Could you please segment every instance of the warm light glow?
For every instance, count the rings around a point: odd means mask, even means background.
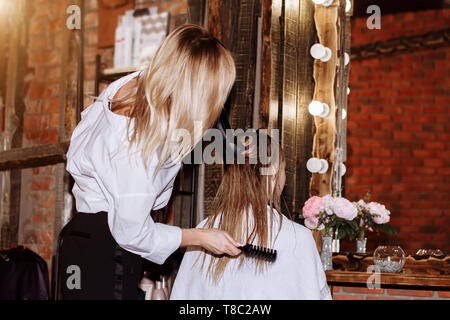
[[[323,103],[320,101],[314,100],[309,104],[308,108],[309,112],[314,116],[326,117],[329,113],[330,109],[328,105],[329,104]]]
[[[347,95],[351,94],[350,93],[350,89],[351,88],[347,87]]]
[[[332,50],[327,47],[326,47],[319,43],[317,43],[312,46],[311,45],[310,52],[311,56],[316,59],[320,59],[322,62],[326,62],[330,60],[332,56]]]
[[[323,111],[323,106],[322,102],[315,100],[313,100],[309,105],[308,109],[311,115],[312,114],[314,116],[319,116]]]
[[[344,109],[342,109],[342,120],[344,120],[346,118],[347,114],[346,110]]]
[[[312,0],[315,4],[320,5],[326,6],[326,7],[330,6],[333,2],[335,0]]]
[[[311,46],[310,53],[312,57],[316,59],[320,59],[325,56],[326,53],[325,48],[322,44],[318,43]]]
[[[318,173],[322,174],[327,172],[329,167],[328,163],[325,159],[311,158],[307,161],[306,165],[307,169],[312,173]]]
[[[350,61],[350,57],[348,53],[346,51],[344,54],[345,67],[346,66],[348,65]]]
[[[344,176],[346,172],[346,167],[344,163],[341,163],[340,166],[340,172],[341,176]]]
[[[351,1],[350,0],[346,0],[346,5],[345,10],[347,13],[350,12],[352,5]]]

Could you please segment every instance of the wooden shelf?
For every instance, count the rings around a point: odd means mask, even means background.
[[[381,287],[407,287],[425,289],[450,290],[450,256],[432,257],[407,256],[405,260],[405,264],[402,273],[379,273],[379,279]],[[373,259],[372,255],[341,254],[333,255],[333,266],[334,270],[326,271],[327,280],[330,285],[351,286],[366,286],[369,278],[375,274],[371,272],[367,272],[367,268],[373,265]]]

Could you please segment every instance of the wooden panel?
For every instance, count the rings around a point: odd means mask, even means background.
[[[188,19],[189,23],[200,25],[202,26],[204,23],[204,13],[206,4],[206,0],[187,0],[188,6]]]
[[[296,147],[296,168],[295,197],[293,203],[293,211],[300,212],[304,203],[309,197],[309,185],[311,177],[311,173],[306,168],[306,161],[310,158],[312,153],[313,131],[313,119],[308,110],[308,105],[312,99],[315,85],[313,79],[313,64],[314,62],[309,53],[310,47],[315,43],[316,35],[313,18],[314,14],[314,5],[312,1],[300,1],[299,13],[300,17],[299,24],[298,62],[297,69],[297,89],[298,95],[297,102]]]
[[[262,10],[262,41],[261,64],[261,87],[260,94],[259,117],[259,128],[269,129],[270,104],[271,77],[272,69],[271,57],[272,49],[271,38],[270,38],[272,22],[272,0],[267,0],[262,2],[263,5]]]
[[[236,40],[231,49],[236,65],[236,81],[231,96],[230,124],[234,128],[241,128],[245,130],[252,127],[253,111],[253,102],[255,91],[256,52],[257,40],[257,18],[260,14],[261,6],[260,1],[256,0],[244,0],[239,2],[239,14],[237,22],[237,30],[234,31],[236,35]]]
[[[207,14],[207,26],[211,33],[224,43],[224,44],[232,53],[236,66],[236,71],[237,75],[235,84],[230,95],[230,123],[233,128],[239,128],[246,129],[251,127],[253,116],[253,102],[255,85],[257,26],[257,16],[260,15],[261,5],[260,1],[254,0],[239,1],[235,0],[220,1],[216,0],[208,1]],[[210,165],[205,167],[205,179],[204,202],[205,214],[209,213],[212,200],[215,196],[223,174],[223,165]]]

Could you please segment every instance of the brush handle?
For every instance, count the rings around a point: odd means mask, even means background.
[[[252,256],[256,258],[263,259],[267,260],[271,262],[275,261],[277,256],[277,250],[254,245],[250,244],[247,244],[243,246],[238,247],[247,255]]]

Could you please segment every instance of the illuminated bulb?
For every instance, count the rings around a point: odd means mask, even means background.
[[[350,57],[348,53],[345,52],[344,55],[345,66],[346,66],[348,65],[350,61]]]
[[[342,109],[342,120],[344,120],[346,118],[347,114],[346,110],[344,109]]]
[[[311,46],[310,53],[312,57],[316,59],[320,59],[322,62],[326,62],[330,60],[332,56],[332,50],[327,47],[326,47],[319,43],[318,43]]]
[[[347,13],[350,12],[352,5],[350,0],[346,0],[346,3],[345,10]]]
[[[346,172],[346,168],[345,164],[341,163],[340,166],[340,172],[341,176],[344,176]]]
[[[351,94],[350,93],[350,88],[348,86],[347,91],[347,95]]]
[[[326,7],[330,6],[333,2],[335,0],[312,0],[315,4],[320,5],[326,6]]]
[[[328,163],[325,159],[311,158],[307,161],[307,162],[306,166],[309,172],[310,171],[312,173],[318,173],[322,174],[327,172],[329,167],[328,164]]]
[[[323,118],[327,116],[330,110],[328,104],[322,102],[317,100],[314,100],[309,104],[308,109],[311,115],[315,116],[319,116]]]

